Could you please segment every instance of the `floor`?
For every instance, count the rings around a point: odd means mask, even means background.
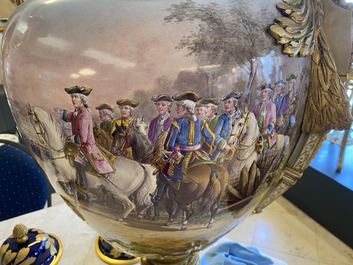
[[[259,214],[248,217],[245,222],[228,234],[227,237],[242,244],[250,246],[254,246],[265,254],[286,262],[289,265],[353,265],[353,250],[347,246],[318,224],[284,198],[282,196]],[[53,195],[53,205],[64,203],[59,196]]]
[[[343,131],[335,131],[330,133],[328,137],[331,141],[325,140],[322,145],[318,152],[314,158],[310,166],[341,184],[352,191],[353,191],[353,129],[351,129],[347,145],[345,149],[343,160],[343,166],[341,172],[336,171],[338,160],[340,148],[339,144],[341,139],[343,135]]]

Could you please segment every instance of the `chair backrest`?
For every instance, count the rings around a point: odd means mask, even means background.
[[[20,144],[0,140],[0,221],[14,217],[43,208],[48,198],[49,193],[47,180],[45,175],[35,161]]]

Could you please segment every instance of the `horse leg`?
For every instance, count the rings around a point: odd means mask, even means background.
[[[213,205],[212,206],[210,212],[210,218],[208,223],[207,228],[211,228],[214,222],[214,218],[218,210],[218,204],[216,203]]]
[[[182,224],[180,230],[182,231],[187,229],[187,225],[188,221],[187,216],[187,211],[184,209],[183,208],[182,215]]]
[[[165,200],[165,207],[167,211],[168,215],[168,220],[166,224],[164,225],[167,226],[168,226],[174,222],[174,217],[173,204],[173,200],[172,200],[168,198],[168,199]]]
[[[193,214],[193,210],[191,209],[191,205],[187,205],[183,210],[182,224],[180,230],[186,230],[187,228],[188,221],[189,219]]]
[[[131,211],[135,209],[135,204],[125,195],[120,192],[115,190],[114,195],[114,197],[120,201],[123,204],[124,208],[123,212],[121,216],[118,220],[121,221],[127,217],[130,213]]]

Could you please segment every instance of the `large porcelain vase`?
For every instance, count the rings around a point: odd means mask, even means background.
[[[348,58],[351,46],[350,33],[351,11],[341,9],[337,23],[346,19],[349,37],[340,42],[341,47],[329,47],[333,30],[325,29],[331,10],[339,9],[331,1],[307,0],[295,1],[175,0],[30,0],[19,6],[8,22],[2,44],[4,83],[8,98],[22,138],[36,160],[46,173],[51,183],[72,209],[114,247],[143,258],[145,264],[197,264],[198,251],[214,242],[235,227],[253,212],[259,211],[284,192],[298,180],[330,129],[348,127],[351,119],[335,56],[337,49]]]

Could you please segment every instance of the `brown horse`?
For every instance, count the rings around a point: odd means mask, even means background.
[[[189,168],[186,175],[184,175],[179,190],[174,189],[170,186],[168,186],[164,203],[169,217],[167,225],[173,222],[176,213],[173,206],[174,202],[177,204],[177,209],[182,210],[182,224],[180,230],[185,230],[190,217],[193,215],[192,203],[198,201],[201,213],[210,213],[210,217],[207,226],[209,229],[214,221],[215,216],[219,207],[219,203],[225,192],[228,181],[228,171],[222,166],[202,163]],[[151,158],[151,162],[158,172],[163,168],[166,162],[161,158],[162,156],[163,146],[167,132],[163,132],[159,137],[152,154]]]

